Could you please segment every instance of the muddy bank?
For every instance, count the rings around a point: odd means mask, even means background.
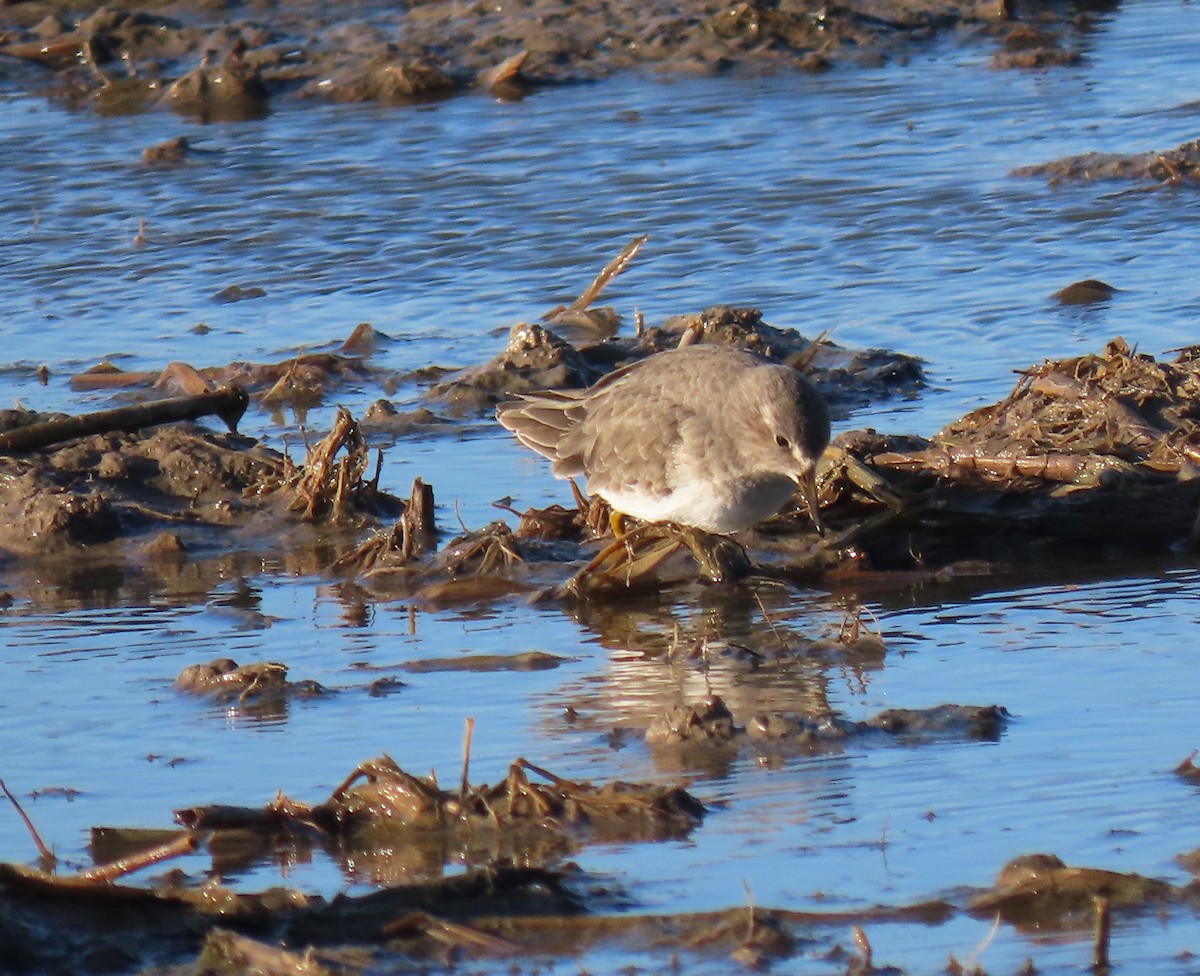
[[[123,113],[161,106],[206,119],[261,118],[279,96],[398,104],[481,88],[503,97],[519,97],[533,87],[595,79],[623,71],[651,69],[676,74],[785,70],[821,71],[839,62],[873,62],[904,57],[939,32],[958,31],[997,39],[996,66],[1040,68],[1077,61],[1086,42],[1089,9],[1107,10],[1108,4],[1011,3],[1006,0],[879,0],[852,8],[805,0],[726,2],[722,0],[658,0],[649,6],[536,0],[499,6],[472,2],[419,3],[403,8],[369,2],[344,12],[304,0],[237,11],[175,3],[116,3],[97,8],[68,0],[31,0],[0,6],[0,67],[10,84],[41,90],[105,112]]]
[[[1065,182],[1092,181],[1123,181],[1167,187],[1196,184],[1200,179],[1200,140],[1192,140],[1174,148],[1160,151],[1152,150],[1128,154],[1092,152],[1019,168],[1013,172],[1013,176],[1045,178],[1052,187]]]
[[[155,972],[190,973],[305,973],[410,971],[413,965],[470,962],[482,972],[578,958],[590,952],[619,949],[657,968],[712,960],[754,971],[788,959],[816,958],[847,974],[905,972],[874,958],[869,932],[882,925],[913,925],[930,928],[970,916],[1032,932],[1076,933],[1081,967],[1089,951],[1092,971],[1108,971],[1112,922],[1154,912],[1166,917],[1195,911],[1196,885],[1180,887],[1147,876],[1066,864],[1054,854],[1036,853],[1017,857],[1002,867],[993,886],[905,904],[813,911],[741,903],[731,892],[731,907],[719,911],[658,914],[610,911],[624,894],[572,868],[562,872],[516,867],[490,867],[429,883],[388,886],[367,896],[340,896],[330,901],[285,888],[244,895],[213,884],[204,891],[171,885],[146,889],[85,876],[60,877],[10,864],[0,864],[0,943],[14,972],[61,971]],[[950,955],[946,972],[969,972]],[[1038,972],[1031,958],[1023,972]],[[847,934],[853,951],[840,944]]]
[[[77,416],[44,416],[30,411],[9,410],[0,419],[0,473],[5,483],[0,495],[0,555],[10,560],[37,559],[46,571],[70,575],[86,564],[187,558],[189,553],[273,546],[308,549],[338,540],[351,541],[365,528],[377,526],[382,518],[398,516],[422,538],[432,530],[432,498],[415,491],[416,504],[409,504],[379,488],[379,470],[369,477],[369,453],[356,421],[340,410],[328,435],[311,446],[302,465],[235,432],[215,433],[191,422],[159,424],[162,407],[198,398],[178,398]]]

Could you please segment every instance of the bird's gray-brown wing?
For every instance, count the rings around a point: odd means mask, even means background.
[[[653,357],[625,366],[605,377],[588,391],[587,408],[581,420],[565,433],[559,447],[560,456],[576,458],[588,475],[588,491],[635,491],[653,496],[667,495],[673,487],[670,473],[682,426],[693,412],[687,405],[679,402],[674,394],[680,379],[679,371],[660,359]]]
[[[558,477],[580,476],[585,470],[584,458],[572,450],[568,435],[581,424],[586,414],[586,390],[551,390],[533,394],[526,394],[497,408],[497,418],[501,425],[513,433],[522,444],[553,462],[553,471]]]

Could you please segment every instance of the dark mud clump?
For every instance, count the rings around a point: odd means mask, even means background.
[[[318,697],[330,694],[329,690],[313,680],[288,681],[288,666],[275,662],[257,662],[240,666],[230,658],[220,658],[204,664],[186,666],[175,680],[176,689],[186,693],[206,696],[220,702],[235,701],[240,704],[255,702]]]
[[[241,496],[267,478],[282,473],[282,457],[256,446],[251,440],[231,434],[219,434],[169,426],[152,432],[99,434],[60,446],[43,456],[0,456],[5,489],[0,495],[0,549],[16,554],[46,554],[82,546],[95,546],[141,530],[170,527],[175,533],[200,528],[216,529],[231,526],[245,506]]]
[[[563,779],[522,759],[515,760],[504,780],[492,785],[470,785],[465,778],[451,790],[441,787],[435,778],[412,775],[384,756],[359,765],[323,802],[311,805],[279,795],[265,807],[201,806],[176,811],[175,820],[190,831],[214,831],[210,844],[216,852],[236,837],[243,857],[264,857],[277,848],[301,841],[322,846],[349,861],[369,857],[383,866],[398,844],[409,849],[386,868],[395,876],[419,877],[438,876],[450,862],[478,863],[500,859],[525,864],[550,865],[587,842],[648,841],[684,837],[703,820],[705,806],[684,789],[623,782],[599,784]]]
[[[1120,290],[1103,281],[1096,279],[1085,279],[1071,284],[1059,290],[1050,296],[1061,305],[1091,305],[1110,301]]]
[[[1038,931],[1049,925],[1061,929],[1088,920],[1094,915],[1098,898],[1111,907],[1145,909],[1179,900],[1184,892],[1163,881],[1132,873],[1124,873],[1084,867],[1070,867],[1053,854],[1031,854],[1017,857],[1004,866],[999,873],[993,890],[976,896],[969,902],[969,912],[987,918],[997,917],[1026,930]]]
[[[1002,49],[993,56],[992,65],[998,68],[1040,69],[1077,64],[1083,57],[1077,50],[1062,48],[1058,32],[1027,24],[1015,24],[1003,35]]]

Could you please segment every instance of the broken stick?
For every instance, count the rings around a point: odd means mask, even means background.
[[[193,420],[206,415],[216,415],[234,432],[249,403],[246,391],[238,385],[229,385],[199,395],[171,398],[31,424],[0,433],[0,453],[8,454],[37,450],[80,437],[93,434],[135,430],[183,420]]]

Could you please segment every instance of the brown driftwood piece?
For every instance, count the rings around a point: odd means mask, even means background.
[[[81,880],[100,882],[107,882],[154,864],[196,851],[199,845],[199,839],[195,834],[187,833],[169,842],[79,873],[77,877]]]
[[[610,261],[578,298],[568,305],[566,311],[580,311],[587,308],[595,299],[612,278],[616,277],[632,260],[648,239],[649,234],[644,234],[632,239],[615,258]]]
[[[500,88],[501,92],[506,84],[510,85],[519,80],[520,71],[530,54],[529,50],[524,49],[505,59],[500,63],[482,72],[478,78],[478,84],[482,87],[489,90]]]
[[[0,453],[16,453],[42,449],[66,441],[93,434],[136,431],[143,428],[210,415],[218,416],[234,432],[248,404],[248,396],[244,389],[236,385],[229,385],[201,395],[172,398],[58,419],[23,426],[0,434]]]
[[[1049,481],[1080,485],[1097,482],[1104,471],[1129,471],[1128,464],[1110,456],[1073,454],[1053,451],[1038,455],[1001,456],[993,453],[990,447],[934,447],[924,450],[898,453],[890,452],[873,456],[872,463],[878,467],[930,472],[946,475],[971,471],[995,478],[1033,477]]]

